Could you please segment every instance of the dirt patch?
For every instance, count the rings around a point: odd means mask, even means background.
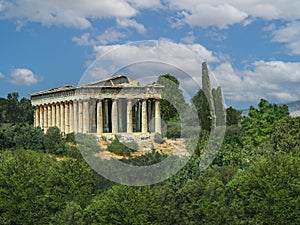
[[[159,144],[155,143],[151,140],[143,140],[139,142],[139,150],[133,153],[132,153],[130,157],[120,156],[108,151],[106,151],[108,145],[108,141],[103,141],[99,144],[104,151],[96,154],[94,155],[103,159],[117,158],[116,159],[125,159],[137,157],[145,154],[154,150],[163,154],[174,155],[181,157],[185,156],[189,156],[190,154],[186,149],[185,142],[184,144],[184,139],[180,139],[172,140],[168,139],[163,142],[163,143]]]

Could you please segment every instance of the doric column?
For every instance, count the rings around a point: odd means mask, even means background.
[[[69,102],[65,102],[65,132],[66,134],[69,133],[69,124],[70,126],[69,117]]]
[[[117,101],[116,99],[112,99],[112,133],[118,133],[118,112]]]
[[[39,123],[40,122],[39,115],[39,107],[37,107],[35,108],[34,119],[34,127],[39,127],[40,126]]]
[[[69,105],[69,133],[75,132],[74,131],[74,115],[73,106],[73,102],[70,102]]]
[[[84,101],[83,104],[83,133],[89,133],[89,103],[88,101]]]
[[[73,102],[73,116],[74,120],[73,118],[74,123],[73,128],[74,126],[74,133],[78,133],[78,102],[79,101],[75,100]]]
[[[79,116],[78,131],[79,133],[83,133],[83,102],[80,100],[78,103],[78,112],[79,110],[78,114]]]
[[[142,133],[144,133],[148,132],[148,128],[147,117],[147,101],[145,98],[142,102]]]
[[[160,107],[160,102],[159,100],[155,100],[155,131],[156,133],[160,133],[161,135],[161,122]]]
[[[51,114],[52,118],[52,123],[51,121],[52,127],[56,126],[56,111],[55,104],[52,104],[51,107],[52,107],[51,112],[52,110],[52,116]]]
[[[102,107],[102,100],[98,100],[97,105],[97,134],[102,134],[103,132],[103,122]]]
[[[46,131],[46,130],[48,127],[48,111],[47,107],[48,109],[47,105],[44,105],[43,110],[44,116],[43,120],[44,119],[43,127],[45,131]]]
[[[47,113],[48,117],[47,118],[48,123],[48,127],[49,129],[52,125],[52,116],[51,105],[49,105],[51,104],[47,105]]]
[[[44,119],[43,115],[44,117],[43,110],[43,106],[39,106],[39,115],[40,113],[39,118],[40,122],[39,120],[39,125],[42,129],[43,128],[44,122],[44,121],[43,117]]]
[[[63,134],[65,131],[65,113],[64,102],[61,102],[60,105],[60,129]]]
[[[60,128],[60,104],[58,103],[57,102],[55,107],[56,109],[55,117],[57,118],[55,120],[56,124],[55,122],[56,127]]]
[[[132,121],[133,123],[132,116],[132,101],[133,100],[129,99],[127,101],[127,133],[132,133],[133,131],[133,125]]]
[[[109,120],[108,105],[108,99],[106,99],[102,102],[104,103],[103,108],[104,106],[103,124],[103,128],[104,126],[103,131],[105,132],[109,132]]]

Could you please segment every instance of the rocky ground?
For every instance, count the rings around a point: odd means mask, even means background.
[[[178,139],[174,140],[172,139],[168,139],[163,142],[164,143],[158,144],[153,142],[155,141],[151,140],[142,140],[138,142],[139,146],[139,150],[133,153],[132,153],[130,157],[134,157],[140,156],[149,152],[153,150],[154,150],[163,154],[173,155],[177,155],[181,157],[183,156],[187,156],[190,154],[186,149],[185,142],[184,144],[184,139]],[[119,156],[106,150],[96,155],[104,159],[117,158],[115,159],[129,158],[129,157]],[[108,142],[103,140],[100,144],[100,145],[103,149],[107,149]]]

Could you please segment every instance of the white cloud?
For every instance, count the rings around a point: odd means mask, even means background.
[[[95,43],[95,41],[93,40],[91,40],[90,35],[90,33],[85,33],[79,37],[73,37],[72,40],[73,41],[79,46],[87,46],[94,45]]]
[[[33,84],[36,84],[38,81],[37,77],[34,74],[31,70],[24,68],[16,68],[15,70],[14,68],[10,75],[12,79],[9,81],[13,84],[18,85],[24,85],[29,86]]]
[[[150,9],[157,8],[162,8],[163,6],[161,4],[160,0],[130,0],[127,2],[129,2],[134,6],[137,8],[152,8]]]
[[[3,78],[4,78],[4,76],[0,71],[0,79]]]
[[[292,21],[300,18],[300,11],[298,10],[300,6],[300,2],[293,0],[280,1],[268,0],[242,0],[244,1],[236,0],[204,0],[200,1],[196,0],[188,0],[184,1],[180,0],[167,0],[170,9],[180,12],[178,19],[183,22],[193,26],[205,27],[212,26],[220,28],[226,28],[231,25],[238,23],[245,25],[247,25],[257,18],[261,18],[265,20],[278,20]],[[178,24],[178,20],[176,20]]]
[[[145,33],[146,31],[146,29],[143,24],[138,23],[134,20],[133,19],[121,18],[123,19],[118,18],[117,20],[117,24],[118,26],[123,28],[132,27],[136,29],[139,33]]]
[[[288,23],[284,26],[277,28],[273,26],[269,28],[272,29],[272,34],[273,38],[272,41],[286,44],[287,48],[288,48],[290,53],[292,54],[299,55],[300,53],[300,21],[294,21],[296,22],[292,22]]]
[[[204,27],[215,26],[222,29],[222,28],[226,28],[230,25],[241,22],[242,21],[247,18],[248,15],[244,12],[240,11],[231,5],[226,4],[222,5],[201,4],[203,5],[199,5],[195,6],[191,12],[183,11],[182,14],[184,21],[188,24],[192,26],[197,26]]]
[[[89,0],[66,0],[62,1],[58,0],[49,1],[31,0],[20,0],[18,1],[4,1],[2,6],[6,8],[2,13],[5,18],[11,18],[24,19],[31,22],[38,22],[44,25],[63,25],[69,27],[73,27],[81,29],[85,29],[93,26],[89,20],[90,19],[117,17],[131,17],[137,14],[137,10],[130,5],[126,0],[103,0],[99,1]]]
[[[195,37],[193,33],[194,32],[189,32],[186,37],[182,38],[181,41],[185,43],[191,44],[195,42]]]
[[[246,101],[256,103],[262,98],[264,98],[273,102],[286,102],[300,99],[299,87],[300,81],[300,63],[276,61],[257,61],[252,64],[252,69],[241,71],[233,69],[231,64],[227,63],[223,63],[216,67],[213,72],[220,84],[227,99],[231,101]]]
[[[158,41],[152,41],[138,42],[125,45],[102,45],[94,46],[95,53],[98,60],[92,64],[93,68],[89,67],[89,72],[85,73],[85,77],[81,80],[80,84],[93,81],[104,79],[115,74],[123,73],[133,78],[141,81],[146,79],[149,80],[156,81],[158,75],[169,73],[176,76],[180,81],[180,82],[192,96],[198,90],[201,85],[201,63],[206,60],[208,63],[217,62],[220,60],[211,51],[199,44],[188,44],[176,43],[166,40],[160,40]]]
[[[97,36],[97,43],[101,45],[105,45],[111,43],[117,42],[118,41],[122,38],[126,37],[127,36],[123,33],[116,30],[112,28],[108,28],[103,34]]]

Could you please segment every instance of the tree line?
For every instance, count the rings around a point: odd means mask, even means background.
[[[89,150],[100,149],[94,137],[82,134],[75,139],[75,135],[62,136],[58,128],[49,128],[46,134],[39,128],[34,128],[31,124],[15,123],[1,123],[0,128],[0,143],[1,147],[0,158],[0,224],[7,224],[200,224],[300,224],[300,168],[300,117],[290,118],[287,106],[279,106],[262,99],[257,106],[251,106],[247,117],[242,117],[239,111],[228,107],[227,128],[223,143],[217,156],[210,167],[204,171],[199,171],[199,164],[206,149],[210,128],[206,120],[210,118],[209,112],[205,113],[205,98],[200,90],[194,98],[194,103],[204,107],[197,107],[202,128],[200,135],[187,137],[186,144],[189,151],[192,142],[197,141],[196,150],[186,165],[175,175],[162,183],[140,187],[133,187],[116,184],[105,179],[92,170],[83,159],[78,149],[78,144],[85,144]],[[122,159],[123,162],[140,166],[156,163],[170,156],[154,151],[136,158]],[[168,135],[175,137],[178,118],[178,113],[166,102],[162,104],[162,117],[171,128]],[[169,107],[169,113],[163,114],[165,107]],[[179,88],[177,94],[172,95],[181,99]]]

